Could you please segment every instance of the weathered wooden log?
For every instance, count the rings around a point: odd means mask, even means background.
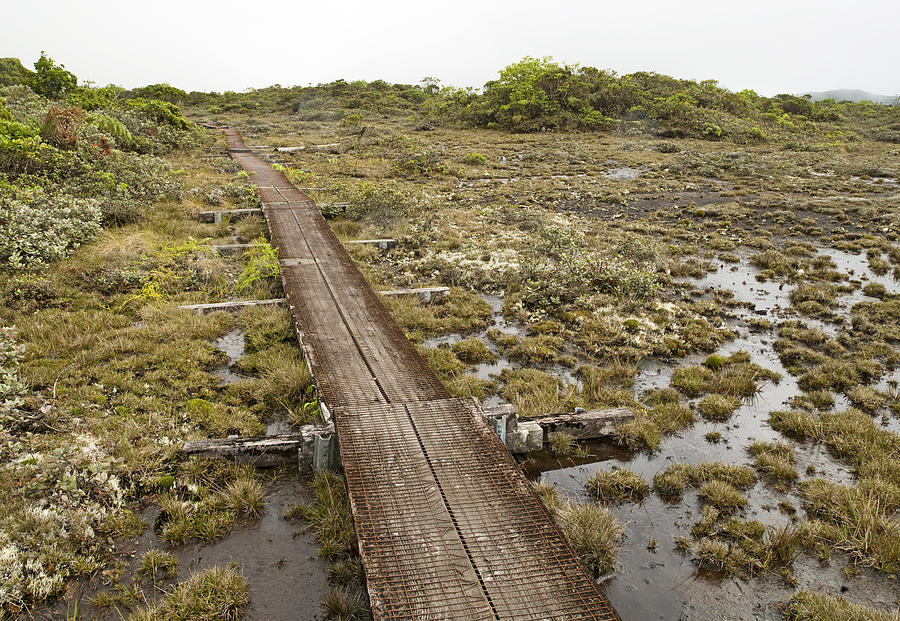
[[[276,299],[256,300],[232,301],[215,303],[184,305],[178,306],[179,309],[187,310],[191,310],[201,314],[219,311],[235,312],[247,307],[258,306],[266,306],[281,305],[285,303],[285,298],[274,298]]]
[[[186,442],[182,449],[182,458],[208,458],[225,459],[240,463],[247,463],[259,467],[298,466],[301,474],[308,474],[314,471],[335,469],[339,467],[340,458],[333,426],[329,424],[320,426],[308,425],[301,427],[297,433],[250,437],[237,437],[192,441]]]
[[[261,467],[267,467],[296,464],[298,457],[298,448],[307,441],[306,436],[302,433],[254,437],[239,437],[191,441],[185,443],[182,449],[182,455],[186,458],[194,457],[227,459],[239,463],[249,463]]]
[[[428,302],[434,299],[448,295],[450,292],[450,287],[425,287],[421,288],[411,288],[392,290],[379,292],[383,297],[418,296],[422,302]]]
[[[612,436],[620,425],[634,420],[635,414],[630,408],[622,408],[581,411],[572,413],[544,415],[519,419],[519,425],[528,422],[537,423],[543,429],[545,438],[549,433],[562,432],[572,436],[577,439],[594,439]]]
[[[215,250],[220,254],[229,256],[239,254],[248,250],[254,246],[253,244],[227,244],[211,245],[211,248]]]
[[[388,238],[382,239],[372,239],[350,240],[345,243],[356,245],[374,245],[382,250],[386,250],[394,246],[398,243],[396,239]]]

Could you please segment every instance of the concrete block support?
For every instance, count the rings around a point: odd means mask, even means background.
[[[515,430],[512,434],[507,435],[506,446],[511,453],[517,454],[521,454],[540,450],[543,445],[544,432],[540,425],[534,422],[519,420]]]
[[[316,472],[339,470],[340,460],[339,449],[336,435],[332,432],[317,432],[314,437],[312,470]]]

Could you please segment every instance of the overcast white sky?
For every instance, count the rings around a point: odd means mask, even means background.
[[[691,79],[716,79],[732,91],[750,87],[763,94],[857,88],[888,95],[900,94],[900,0],[746,0],[655,0],[616,2],[454,0],[438,2],[426,0],[254,1],[4,0],[0,28],[0,56],[14,56],[30,67],[42,49],[84,80],[134,87],[164,81],[187,90],[234,90],[271,85],[315,84],[340,78],[415,83],[425,76],[436,76],[446,84],[479,87],[495,77],[499,69],[525,56],[553,56],[557,61],[594,66],[623,73],[645,70]]]

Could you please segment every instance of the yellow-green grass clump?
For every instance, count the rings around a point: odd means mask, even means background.
[[[647,482],[639,475],[630,470],[623,468],[617,468],[609,471],[599,471],[587,479],[585,485],[591,497],[602,503],[621,504],[625,502],[640,502],[649,494],[650,488]]]

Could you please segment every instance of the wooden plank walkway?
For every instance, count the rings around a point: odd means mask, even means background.
[[[322,217],[313,201],[265,162],[251,154],[236,131],[225,130],[229,153],[249,172],[260,192],[272,242],[278,249],[285,291],[301,342],[322,400],[334,417],[374,619],[613,620],[618,617],[581,566],[546,511],[477,406],[470,400],[453,398],[396,324]]]

